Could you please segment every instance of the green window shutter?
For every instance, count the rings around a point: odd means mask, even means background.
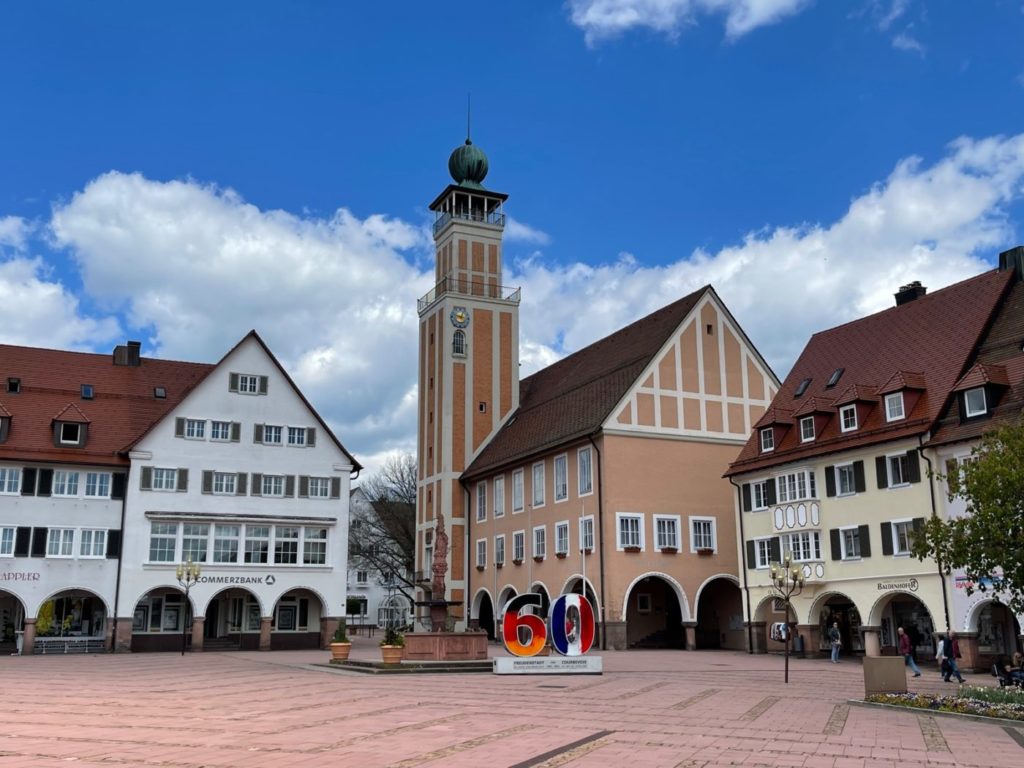
[[[32,467],[25,467],[22,472],[21,495],[26,496],[34,496],[36,493],[37,469]]]
[[[316,428],[306,428],[306,445],[309,447],[315,447],[316,443]]]
[[[208,470],[202,470],[202,485],[201,492],[205,494],[211,494],[213,491],[213,472]]]
[[[285,488],[284,495],[288,497],[295,497],[295,476],[291,475],[285,475]]]
[[[755,543],[752,539],[746,542],[746,568],[752,569],[756,567],[757,563],[756,562]]]
[[[919,483],[921,480],[920,459],[920,455],[917,449],[912,449],[907,452],[907,456],[909,472],[909,481],[912,483]]]
[[[235,373],[229,373],[229,392],[238,392],[239,378],[239,374]]]
[[[746,483],[742,485],[742,511],[747,512],[751,511],[752,507],[752,497],[751,484]]]
[[[891,556],[894,552],[892,536],[892,525],[889,521],[880,523],[881,534],[881,538],[883,555],[887,556]]]
[[[871,556],[869,525],[861,525],[858,530],[859,530],[860,547],[861,551],[861,557],[865,558]]]
[[[866,485],[864,463],[861,459],[854,462],[853,466],[854,470],[855,489],[857,493],[862,493],[866,491]]]
[[[247,494],[247,481],[248,477],[247,473],[242,472],[237,474],[236,479],[236,495],[243,496]]]
[[[189,473],[187,468],[177,468],[177,492],[187,492],[188,488],[188,475]]]
[[[337,477],[331,477],[331,483],[330,498],[335,499],[339,499],[341,494],[341,478]]]
[[[886,456],[879,456],[875,458],[876,472],[877,486],[880,490],[888,487],[888,482],[886,460]]]
[[[140,490],[151,490],[152,486],[152,467],[143,467],[141,471],[140,480]]]
[[[185,419],[182,417],[176,417],[175,422],[175,437],[184,437],[185,433]]]
[[[298,496],[306,499],[309,495],[309,476],[299,476],[298,491]]]
[[[125,496],[127,474],[122,472],[112,473],[111,496],[112,499],[123,499]]]
[[[240,442],[241,423],[236,422],[232,422],[230,430],[230,442]]]
[[[256,496],[262,496],[262,473],[252,473],[251,495]]]
[[[38,484],[37,495],[43,497],[47,497],[51,496],[52,489],[53,473],[53,469],[40,469],[38,475]]]
[[[835,466],[825,466],[825,475],[826,493],[827,497],[834,497],[836,494],[836,489]]]
[[[121,548],[121,531],[114,529],[108,529],[106,539],[107,544],[106,557],[109,559],[115,559],[120,556]]]
[[[840,538],[840,530],[836,528],[829,530],[831,555],[832,560],[837,561],[842,559],[842,554]]]
[[[264,425],[262,424],[254,424],[254,433],[253,442],[257,444],[263,443]]]
[[[266,395],[268,391],[268,376],[259,376],[259,394]]]

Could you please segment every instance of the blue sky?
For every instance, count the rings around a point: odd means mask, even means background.
[[[487,186],[509,193],[506,280],[523,288],[523,365],[530,371],[707,282],[712,282],[781,377],[811,332],[887,306],[900,281],[920,278],[933,289],[986,268],[998,251],[1020,242],[1024,162],[1024,3],[899,0],[576,0],[563,4],[250,2],[213,3],[43,2],[0,7],[0,297],[0,341],[106,351],[124,337],[141,338],[150,354],[213,360],[252,326],[259,329],[360,459],[414,445],[415,296],[430,287],[432,264],[426,205],[447,182],[446,156],[464,138],[466,93],[473,97],[473,138],[491,157]]]

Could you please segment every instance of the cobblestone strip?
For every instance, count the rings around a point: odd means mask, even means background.
[[[768,696],[756,705],[741,715],[738,719],[742,721],[752,721],[756,719],[782,699],[777,696]]]
[[[950,752],[949,747],[936,721],[934,716],[919,715],[917,719],[922,733],[927,751],[932,752]]]
[[[305,753],[319,753],[328,752],[366,740],[385,740],[389,737],[412,730],[418,730],[437,725],[446,724],[462,718],[464,714],[454,714],[448,716],[424,720],[382,731],[362,734],[345,738],[331,744],[324,745],[311,749],[294,751]]]
[[[584,755],[597,749],[608,743],[608,737],[612,735],[614,731],[601,731],[584,738],[526,761],[511,766],[511,768],[554,768],[573,762]]]
[[[620,700],[623,699],[627,699],[644,694],[669,684],[663,680],[662,682],[657,682],[630,693],[625,694],[616,698]]]
[[[414,768],[430,761],[442,759],[461,752],[529,730],[537,728],[532,724],[523,724],[457,743],[447,747],[429,752],[391,764],[387,768]]]
[[[1020,746],[1024,748],[1024,731],[1010,726],[1004,726],[1003,730]]]
[[[714,688],[710,688],[696,694],[673,705],[671,708],[677,710],[684,709],[707,698],[708,698],[719,692],[720,689]]]
[[[849,706],[844,704],[836,704],[823,730],[823,735],[833,735],[837,736],[842,734],[849,715]]]

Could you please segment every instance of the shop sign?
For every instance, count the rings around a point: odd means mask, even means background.
[[[6,572],[0,572],[0,581],[4,582],[15,581],[27,582],[32,581],[39,581],[41,577],[40,572],[18,572],[8,571]]]
[[[260,585],[264,584],[271,585],[276,581],[273,575],[263,576],[231,575],[233,576],[223,575],[219,576],[201,575],[197,582],[201,584],[228,584],[251,585]]]
[[[905,591],[916,592],[919,586],[917,579],[912,578],[905,581],[886,581],[877,583],[877,591]]]

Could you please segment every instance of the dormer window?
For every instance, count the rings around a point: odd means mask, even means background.
[[[886,421],[890,422],[902,419],[905,417],[903,394],[902,392],[896,392],[885,396]]]
[[[760,444],[761,452],[769,452],[773,451],[775,446],[774,441],[774,433],[773,428],[767,428],[760,430]]]
[[[806,378],[801,381],[796,390],[794,394],[794,398],[798,398],[802,396],[806,391],[812,380],[811,378]]]
[[[10,377],[7,381],[7,392],[11,394],[15,394],[20,393],[21,389],[21,382],[20,378]]]
[[[59,440],[62,445],[78,445],[81,440],[81,424],[64,422],[59,424]]]
[[[840,367],[835,370],[831,375],[826,384],[826,388],[831,388],[835,386],[839,381],[845,370],[845,368]]]
[[[852,405],[843,406],[840,411],[841,432],[848,432],[856,430],[858,426],[856,406]]]
[[[808,442],[813,441],[815,437],[814,422],[813,416],[808,416],[800,419],[801,442]]]
[[[984,415],[987,411],[987,406],[986,395],[984,386],[964,391],[965,416],[969,418]]]
[[[94,389],[93,385],[89,384],[82,384],[80,387],[81,398],[84,400],[92,400],[94,397]]]

